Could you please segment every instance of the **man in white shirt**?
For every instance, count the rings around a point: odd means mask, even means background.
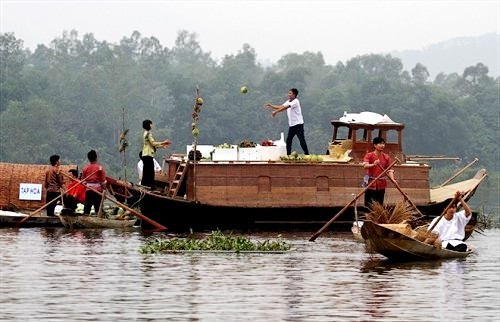
[[[286,139],[286,143],[287,155],[290,155],[291,153],[293,139],[296,134],[298,138],[305,155],[309,155],[308,147],[305,139],[304,130],[304,122],[301,109],[300,101],[297,99],[298,91],[296,88],[291,88],[288,93],[288,100],[281,105],[275,105],[268,103],[264,104],[264,107],[273,109],[272,114],[273,118],[277,113],[279,113],[286,110],[288,119],[289,127],[288,134]]]
[[[139,184],[141,184],[142,177],[143,171],[142,150],[139,154],[139,157],[140,159],[137,165],[137,169],[139,181]],[[160,165],[156,160],[157,159],[153,159],[154,163],[154,171],[156,172],[160,172],[162,169]]]
[[[471,209],[463,199],[461,194],[457,192],[459,202],[461,203],[463,210],[457,212],[457,203],[454,202],[447,210],[443,217],[439,221],[439,217],[434,218],[429,227],[429,229],[433,227],[436,221],[438,221],[434,228],[432,230],[432,232],[438,233],[442,244],[442,248],[450,249],[450,250],[466,252],[468,246],[462,241],[465,237],[465,228],[471,218]]]

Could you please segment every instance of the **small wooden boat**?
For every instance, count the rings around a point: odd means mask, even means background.
[[[26,220],[22,227],[26,228],[39,227],[63,227],[58,217],[48,217],[44,215],[30,217]],[[9,227],[15,227],[22,220],[26,219],[29,215],[23,213],[8,211],[0,210],[0,228]]]
[[[136,223],[138,219],[126,220],[127,219],[121,220],[115,219],[103,218],[95,216],[81,215],[69,215],[59,214],[58,216],[60,220],[64,227],[72,229],[79,228],[132,228]]]
[[[367,244],[369,250],[385,256],[391,259],[402,260],[431,259],[465,258],[473,252],[471,251],[463,252],[459,252],[446,249],[441,249],[413,238],[413,231],[409,225],[397,224],[378,224],[369,220],[365,220],[361,228],[361,234]]]

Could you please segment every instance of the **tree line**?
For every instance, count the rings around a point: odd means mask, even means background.
[[[155,139],[169,138],[174,144],[167,150],[160,150],[159,156],[186,152],[186,146],[193,142],[191,131],[193,104],[197,87],[204,101],[199,120],[199,144],[237,144],[245,139],[259,143],[267,139],[278,139],[288,128],[286,115],[274,117],[262,106],[266,102],[282,104],[290,87],[298,88],[305,121],[306,136],[311,154],[325,154],[332,134],[331,120],[341,117],[345,111],[352,113],[369,111],[387,115],[396,122],[405,123],[405,154],[459,156],[461,161],[433,162],[433,184],[441,183],[476,157],[480,159],[479,166],[487,169],[489,174],[482,202],[498,199],[489,196],[498,196],[499,159],[498,148],[499,118],[499,79],[488,76],[488,67],[481,63],[465,68],[462,74],[439,74],[431,81],[426,66],[418,63],[409,71],[404,70],[401,60],[387,55],[361,55],[333,65],[327,65],[321,52],[288,53],[271,66],[263,66],[258,62],[256,51],[247,43],[235,54],[227,54],[219,61],[201,48],[195,33],[179,31],[173,48],[164,47],[156,37],[144,37],[137,31],[115,43],[97,40],[91,32],[80,37],[76,30],[61,33],[47,45],[40,43],[32,53],[13,33],[0,33],[0,145],[1,162],[46,164],[50,155],[55,153],[61,155],[63,163],[83,165],[87,163],[86,154],[91,149],[98,151],[100,163],[104,165],[110,175],[123,178],[126,170],[130,179],[135,181],[135,168],[142,145],[142,120],[153,120]],[[120,134],[126,130],[129,144],[125,152],[119,152]],[[240,86],[248,86],[248,94],[240,93]]]

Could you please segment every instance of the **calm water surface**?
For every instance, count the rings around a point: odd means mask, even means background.
[[[475,234],[468,242],[476,252],[465,259],[459,260],[401,263],[388,262],[383,256],[366,253],[363,243],[356,242],[350,233],[330,233],[321,235],[315,242],[308,242],[311,232],[283,234],[283,238],[293,245],[294,250],[281,254],[242,254],[220,253],[168,254],[141,255],[138,251],[148,236],[139,231],[101,230],[86,230],[72,231],[61,228],[22,228],[18,229],[0,229],[0,321],[7,321],[301,321],[500,321],[500,229],[491,229]],[[255,240],[274,239],[279,233],[259,233],[245,236]]]

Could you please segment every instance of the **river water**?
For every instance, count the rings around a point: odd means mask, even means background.
[[[307,240],[313,233],[282,233],[282,238],[292,244],[293,250],[281,254],[249,253],[244,254],[224,253],[142,254],[138,251],[149,236],[140,231],[104,230],[81,230],[73,231],[62,228],[32,228],[0,229],[0,321],[274,321],[500,321],[500,229],[487,229],[482,234],[475,232],[468,242],[475,252],[466,259],[401,263],[391,262],[380,255],[369,254],[362,243],[355,241],[351,233],[328,232],[318,237],[314,243]],[[275,239],[279,233],[256,233],[244,236],[256,240]]]

